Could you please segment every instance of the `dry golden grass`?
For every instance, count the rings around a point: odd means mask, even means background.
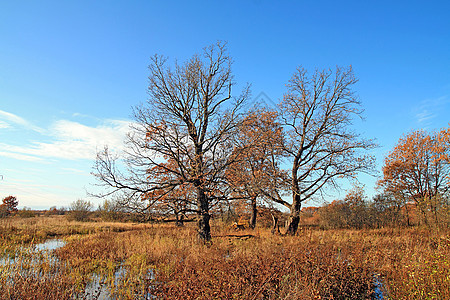
[[[86,222],[68,221],[65,216],[54,216],[40,217],[24,218],[17,217],[0,219],[0,240],[14,244],[21,244],[33,242],[39,242],[51,238],[82,234],[80,235],[102,232],[120,232],[129,230],[142,229],[152,226],[148,224],[127,223],[109,222]]]
[[[233,231],[226,225],[218,223],[212,225],[213,241],[211,245],[204,245],[198,242],[194,223],[181,228],[170,225],[146,225],[64,222],[59,224],[54,220],[43,220],[36,227],[37,231],[42,230],[41,226],[55,229],[62,227],[67,231],[75,226],[92,231],[87,235],[66,235],[67,245],[55,252],[60,262],[55,271],[48,267],[41,277],[14,278],[22,292],[20,299],[27,299],[28,287],[33,286],[35,291],[41,286],[55,290],[59,298],[49,297],[45,299],[68,299],[76,295],[83,295],[84,286],[88,283],[93,273],[98,274],[109,287],[111,294],[118,299],[134,299],[138,296],[154,295],[161,299],[374,299],[375,275],[383,283],[385,299],[450,299],[450,231],[433,231],[422,229],[337,230],[303,230],[296,237],[271,235],[269,229],[259,228],[255,230]],[[6,291],[11,282],[1,277],[0,294]],[[57,279],[59,284],[49,284]],[[13,224],[20,229],[20,224]],[[116,275],[117,270],[123,271]]]

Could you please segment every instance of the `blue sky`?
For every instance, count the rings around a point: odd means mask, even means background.
[[[432,130],[448,126],[450,111],[450,1],[442,1],[225,1],[43,1],[0,1],[0,176],[0,198],[11,194],[18,197],[19,206],[45,209],[51,206],[65,206],[80,198],[101,202],[86,197],[86,190],[93,190],[95,181],[90,174],[96,150],[107,144],[118,150],[123,149],[122,140],[131,117],[131,107],[147,100],[146,92],[149,58],[157,52],[182,61],[217,40],[228,41],[228,48],[234,59],[234,73],[238,84],[251,83],[254,97],[264,93],[275,102],[283,96],[285,84],[299,65],[310,69],[352,65],[359,82],[356,88],[365,109],[365,121],[354,123],[358,131],[368,138],[376,138],[381,147],[375,151],[380,169],[385,156],[403,134],[418,128]],[[361,179],[366,185],[368,194],[373,194],[374,179],[365,176]]]

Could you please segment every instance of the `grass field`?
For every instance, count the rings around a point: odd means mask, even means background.
[[[194,223],[181,228],[171,225],[92,222],[69,222],[63,216],[22,219],[7,218],[0,221],[0,249],[3,259],[0,268],[0,299],[94,299],[106,290],[109,298],[127,299],[378,299],[382,291],[384,299],[450,299],[450,231],[412,228],[367,230],[329,230],[309,229],[301,230],[296,237],[272,235],[269,229],[259,228],[254,230],[234,231],[226,224],[214,223],[212,228],[213,238],[211,245],[198,244]],[[65,245],[51,253],[40,252],[29,246],[52,238],[60,238],[66,241]]]

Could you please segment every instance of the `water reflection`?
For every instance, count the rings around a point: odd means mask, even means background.
[[[59,260],[53,253],[53,251],[66,245],[66,241],[59,239],[52,239],[39,244],[26,247],[19,247],[12,253],[8,254],[6,253],[0,254],[0,267],[4,267],[9,272],[20,274],[24,277],[33,276],[57,276],[64,268],[64,262]],[[112,276],[108,277],[104,275],[96,274],[92,274],[83,291],[72,296],[72,299],[97,299],[101,300],[112,299],[119,299],[113,295],[111,288],[122,286],[127,282],[129,275],[125,264],[123,261],[115,270]],[[142,279],[145,282],[154,281],[155,275],[153,269],[149,269]],[[135,294],[135,299],[155,299],[157,298],[149,293],[141,294]]]
[[[67,243],[63,240],[59,239],[51,239],[53,240],[48,240],[42,243],[38,244],[37,243],[34,247],[35,250],[40,251],[52,251],[62,247]]]
[[[24,246],[16,248],[13,252],[0,254],[0,266],[12,265],[17,263],[22,264],[23,260],[28,261],[32,265],[36,265],[44,260],[43,254],[47,253],[49,257],[45,257],[45,259],[52,261],[55,263],[57,262],[55,257],[49,254],[50,252],[64,246],[66,242],[60,239],[52,239],[35,245],[29,246]]]
[[[379,300],[385,299],[384,298],[383,289],[382,279],[381,281],[380,274],[374,274],[373,278],[374,282],[374,299]]]

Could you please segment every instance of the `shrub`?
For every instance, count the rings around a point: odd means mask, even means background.
[[[35,217],[35,212],[30,209],[31,208],[24,207],[24,208],[18,211],[18,215],[22,218],[28,218]]]
[[[68,216],[69,220],[83,221],[87,221],[89,218],[91,211],[93,208],[93,206],[91,202],[86,200],[78,199],[78,200],[71,203],[69,209],[69,214]]]
[[[3,218],[8,216],[8,212],[6,206],[3,204],[1,204],[0,207],[0,218]]]
[[[116,201],[110,200],[112,201],[105,200],[101,206],[99,206],[97,210],[102,220],[107,221],[117,221],[122,220],[124,219],[124,215],[123,210],[118,201]]]

